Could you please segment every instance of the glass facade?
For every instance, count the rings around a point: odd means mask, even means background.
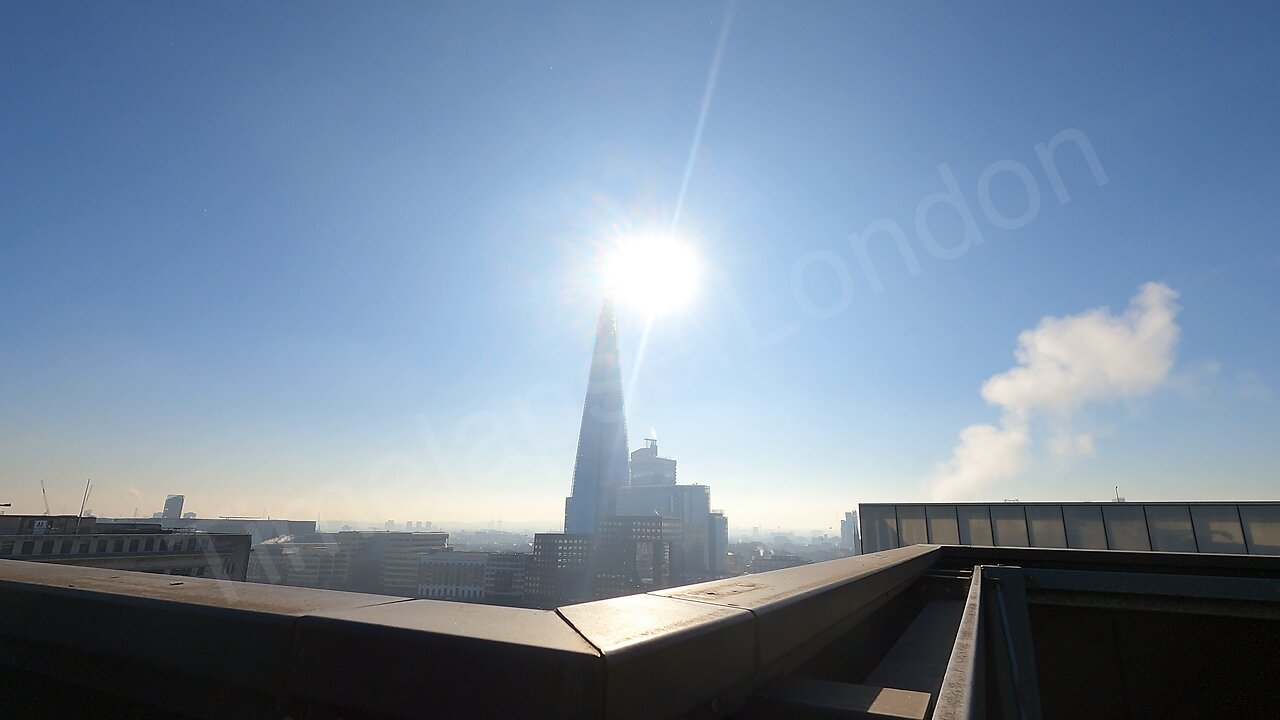
[[[1065,524],[1068,547],[1080,549],[1108,549],[1107,535],[1105,530],[1100,506],[1066,505],[1062,509]]]
[[[1280,555],[1280,503],[1223,504],[1219,503],[1007,503],[989,504],[922,504],[900,505],[873,504],[859,506],[864,553],[926,543],[966,545],[1140,551],[1195,552]]]
[[[1147,505],[1145,510],[1149,534],[1153,550],[1171,552],[1199,552],[1191,519],[1190,508],[1184,505]]]
[[[1280,554],[1280,506],[1272,505],[1240,505],[1239,508],[1249,552],[1255,554]]]
[[[960,506],[956,508],[958,520],[960,540],[960,544],[990,546],[994,545],[990,512],[988,506]]]
[[[1229,553],[1243,554],[1247,552],[1244,541],[1239,510],[1235,505],[1200,505],[1191,507],[1193,527],[1200,552]]]
[[[895,548],[899,547],[895,506],[868,506],[859,513],[861,521],[861,533],[864,553]]]
[[[1122,504],[1113,504],[1102,509],[1110,549],[1147,551],[1151,550],[1144,511],[1142,506]]]
[[[930,541],[935,544],[959,544],[960,539],[955,506],[945,505],[927,505],[926,512]]]
[[[990,505],[989,509],[992,525],[995,546],[1028,547],[1028,537],[1026,517],[1024,506],[1014,504]]]
[[[921,505],[902,505],[897,507],[899,541],[904,545],[925,544],[929,542],[926,522],[925,507]]]
[[[1061,506],[1028,505],[1025,509],[1031,547],[1062,548],[1067,547],[1062,508]]]

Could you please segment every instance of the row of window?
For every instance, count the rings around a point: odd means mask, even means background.
[[[444,588],[423,586],[419,588],[419,597],[435,599],[467,599],[478,600],[484,598],[484,591],[479,589],[444,587]]]
[[[0,557],[42,555],[75,555],[152,552],[183,552],[206,551],[210,547],[208,538],[131,537],[97,538],[73,537],[62,539],[26,540],[0,539]]]
[[[924,505],[862,506],[863,553],[924,543],[965,545],[1224,553],[1280,554],[1280,505],[1186,504],[1025,505],[1012,503],[995,505]]]

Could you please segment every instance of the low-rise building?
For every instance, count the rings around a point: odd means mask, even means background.
[[[60,516],[0,515],[0,558],[102,568],[231,580],[245,580],[249,563],[250,537],[244,534],[216,534],[165,530],[157,524],[143,523],[98,525],[94,517]]]
[[[775,554],[758,556],[752,559],[749,568],[749,573],[758,573],[810,564],[814,561],[790,553]]]
[[[424,598],[481,602],[485,596],[487,562],[490,554],[484,552],[442,551],[421,555],[417,596]]]
[[[418,592],[420,564],[422,554],[446,549],[449,536],[448,532],[344,531],[336,533],[312,533],[279,537],[255,546],[249,579],[255,582],[414,597]]]

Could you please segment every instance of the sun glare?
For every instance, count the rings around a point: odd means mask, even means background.
[[[606,262],[603,273],[606,286],[617,301],[653,315],[667,313],[685,306],[695,294],[699,278],[699,262],[691,248],[671,238],[660,236],[645,236],[623,242]]]

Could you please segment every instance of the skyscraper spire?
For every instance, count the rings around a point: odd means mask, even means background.
[[[613,300],[606,297],[598,319],[595,342],[579,436],[571,496],[566,499],[565,533],[595,533],[597,518],[613,514],[617,488],[628,484],[628,450],[622,380],[616,330],[616,315]]]

